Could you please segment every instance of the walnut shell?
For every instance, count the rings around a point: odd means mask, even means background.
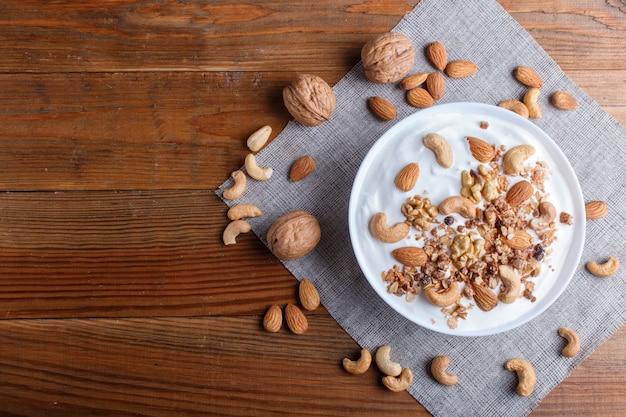
[[[412,68],[414,64],[416,51],[410,39],[406,36],[400,33],[394,32],[389,32],[377,36],[366,43],[361,50],[361,57],[366,77],[372,82],[381,84],[393,82],[397,81],[404,77]]]
[[[270,249],[276,257],[282,260],[292,260],[300,258],[310,252],[318,243],[321,236],[321,232],[319,224],[316,218],[310,214],[301,210],[290,212],[280,217],[272,224],[267,233],[267,241]]]
[[[316,126],[329,119],[336,106],[336,99],[332,88],[321,78],[317,76],[309,74],[300,74],[295,77],[288,86],[283,87],[283,100],[287,109],[294,119],[303,125],[308,126]]]

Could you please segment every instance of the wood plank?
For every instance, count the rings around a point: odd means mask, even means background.
[[[296,298],[297,281],[252,233],[239,236],[237,245],[224,246],[221,235],[227,223],[226,206],[210,191],[159,191],[155,192],[98,192],[8,193],[0,194],[1,263],[0,318],[104,317],[172,315],[176,316],[261,314],[270,304],[277,302],[293,302]]]
[[[0,371],[4,377],[0,393],[0,408],[5,413],[54,416],[91,415],[193,416],[198,415],[248,416],[269,414],[315,416],[347,415],[376,416],[391,414],[402,416],[429,416],[427,412],[407,393],[390,393],[380,384],[381,373],[374,367],[362,376],[345,374],[340,364],[343,357],[353,357],[358,354],[358,347],[328,315],[309,315],[310,329],[305,335],[296,336],[283,329],[277,334],[269,334],[262,330],[259,317],[41,320],[16,320],[0,322]],[[622,347],[626,329],[622,329],[617,336],[605,344],[544,400],[532,416],[546,416],[565,413],[569,416],[615,416],[626,407],[626,398],[621,395],[626,373]],[[573,394],[577,399],[575,407],[569,406]]]
[[[0,108],[0,190],[52,190],[215,189],[242,165],[247,151],[245,140],[255,130],[266,123],[273,127],[272,139],[280,132],[290,118],[282,103],[281,91],[293,74],[288,72],[236,73],[149,73],[60,74],[0,74],[3,96]],[[626,77],[624,71],[604,71],[602,77],[586,70],[571,70],[567,74],[622,124],[626,124]],[[332,84],[342,76],[334,71],[320,74]]]

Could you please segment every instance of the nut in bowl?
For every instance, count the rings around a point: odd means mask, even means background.
[[[349,203],[349,228],[353,250],[367,281],[385,303],[414,323],[442,333],[464,336],[481,336],[507,331],[523,324],[545,311],[563,293],[579,263],[585,236],[585,209],[581,190],[571,166],[556,144],[532,122],[502,108],[478,103],[449,103],[422,110],[398,122],[376,141],[364,159],[355,178]],[[372,236],[369,224],[372,216],[385,212],[387,226],[405,222],[411,226],[407,237],[395,242],[385,242]],[[453,155],[453,164],[445,167],[438,162],[435,153],[424,145],[423,137],[434,133],[445,140]],[[412,190],[404,191],[394,186],[394,179],[400,169],[412,162],[419,163],[420,175]],[[519,158],[520,172],[504,173],[503,158],[507,151],[521,145],[534,147],[535,153]],[[423,248],[429,260],[417,266],[403,265],[393,254],[406,247]],[[495,155],[482,162],[473,157],[467,137],[479,138],[495,148]],[[549,202],[557,212],[568,212],[574,220],[571,225],[543,219]],[[506,199],[507,191],[522,180],[526,189],[523,196],[512,207]],[[532,185],[532,194],[525,192]],[[486,121],[489,129],[481,128]],[[458,200],[464,204],[449,204]]]

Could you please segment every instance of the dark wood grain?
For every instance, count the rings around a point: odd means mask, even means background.
[[[427,416],[428,412],[406,393],[390,394],[381,385],[377,370],[355,378],[340,368],[341,358],[358,354],[358,346],[321,307],[308,315],[311,330],[299,338],[285,331],[270,336],[261,329],[261,317],[268,305],[295,302],[297,282],[253,234],[240,235],[237,245],[224,247],[220,236],[226,224],[226,207],[213,192],[244,161],[247,135],[268,123],[276,136],[290,118],[281,101],[281,89],[296,72],[314,72],[334,85],[359,60],[362,44],[373,35],[391,29],[418,0],[262,1],[137,0],[71,1],[7,0],[0,2],[0,346],[0,416],[171,416],[214,415],[233,416],[294,415]],[[621,123],[626,125],[626,5],[620,0],[523,1],[498,0],[580,87]],[[532,416],[619,416],[626,409],[624,348],[626,331],[623,327],[543,400]]]

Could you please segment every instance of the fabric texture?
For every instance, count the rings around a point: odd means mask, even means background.
[[[417,50],[414,72],[435,71],[421,52],[431,42],[440,41],[447,47],[449,60],[466,59],[477,63],[479,70],[473,76],[461,79],[446,79],[446,93],[438,103],[459,102],[478,102],[495,105],[505,99],[522,97],[526,88],[514,79],[512,72],[517,65],[531,66],[542,76],[544,83],[539,102],[543,109],[543,118],[531,120],[555,140],[574,168],[586,200],[604,200],[610,207],[609,215],[601,220],[588,221],[584,252],[571,283],[555,303],[545,312],[526,324],[511,331],[485,337],[465,337],[440,334],[416,325],[398,314],[378,297],[361,272],[351,248],[348,226],[348,207],[352,184],[360,163],[372,145],[394,122],[383,122],[373,116],[367,107],[367,98],[378,95],[390,99],[398,109],[397,121],[419,110],[408,105],[397,84],[376,85],[367,80],[360,62],[333,88],[337,98],[337,107],[330,120],[316,127],[304,127],[293,121],[264,149],[257,154],[258,166],[271,166],[275,172],[269,181],[249,180],[245,195],[236,201],[225,200],[226,204],[252,203],[262,208],[264,215],[249,220],[253,231],[264,243],[267,230],[275,219],[290,210],[306,210],[318,218],[322,231],[322,240],[313,252],[300,259],[283,263],[298,280],[306,278],[314,282],[328,311],[356,342],[373,352],[379,345],[392,344],[394,360],[412,369],[415,378],[408,391],[435,416],[526,415],[579,364],[625,323],[625,268],[616,275],[602,280],[586,272],[585,263],[590,260],[601,261],[611,254],[626,260],[623,232],[625,198],[626,130],[577,87],[523,28],[495,0],[423,0],[392,30],[409,36]],[[524,358],[534,366],[538,382],[532,395],[522,398],[516,394],[517,376],[503,368],[504,361],[514,357]],[[458,376],[459,384],[449,387],[441,385],[430,376],[430,362],[435,355],[448,355],[452,361],[447,371]],[[566,342],[556,332],[562,326],[576,328],[582,343],[581,353],[574,358],[564,358],[559,354]],[[317,163],[315,171],[303,181],[292,183],[287,179],[292,162],[304,155],[311,155]],[[557,90],[568,91],[577,98],[580,107],[574,111],[559,111],[548,103],[550,93]],[[233,182],[229,179],[216,191],[218,195]]]

